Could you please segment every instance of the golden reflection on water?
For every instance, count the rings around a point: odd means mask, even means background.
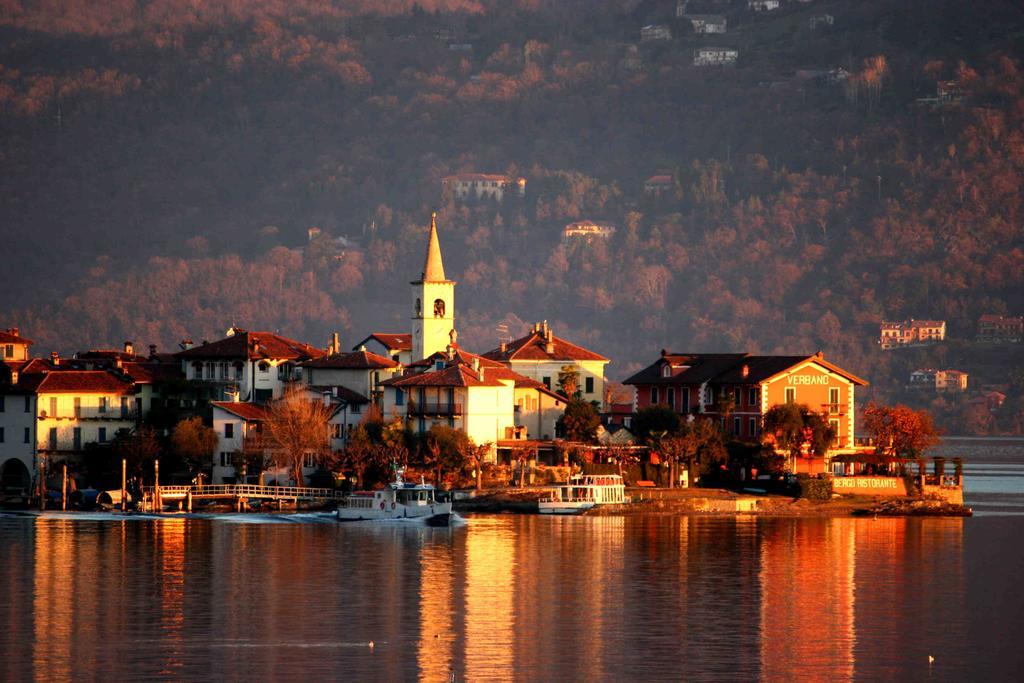
[[[183,518],[164,518],[155,525],[153,543],[154,563],[160,580],[159,593],[159,617],[161,637],[161,661],[159,674],[172,676],[181,671],[183,664],[186,622],[185,609],[187,523]]]
[[[428,545],[423,548],[419,596],[419,627],[418,660],[420,681],[447,681],[454,665],[454,623],[453,614],[455,577],[451,547],[444,545]]]

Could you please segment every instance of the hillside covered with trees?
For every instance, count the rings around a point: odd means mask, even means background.
[[[455,280],[460,342],[479,352],[498,346],[500,323],[518,336],[532,320],[550,320],[554,332],[614,359],[608,373],[615,380],[650,362],[661,350],[825,354],[872,382],[867,398],[897,399],[912,368],[959,365],[978,384],[1005,385],[1009,397],[1002,413],[987,422],[950,398],[936,408],[954,432],[1024,432],[1024,354],[1020,346],[981,350],[972,345],[978,315],[1024,315],[1024,7],[1013,1],[898,0],[785,2],[778,12],[752,13],[743,2],[694,0],[686,10],[726,15],[726,35],[697,36],[671,0],[427,0],[93,1],[59,3],[0,0],[0,222],[5,248],[0,304],[4,326],[19,325],[41,353],[117,344],[126,339],[170,349],[183,337],[215,339],[231,324],[274,331],[322,345],[335,329],[351,344],[373,331],[406,331],[411,310],[407,282],[419,273],[430,212],[436,209],[447,271]],[[951,342],[936,348],[883,353],[876,343],[879,320],[912,318],[947,319]],[[527,180],[525,197],[460,203],[442,189],[442,177],[466,171],[520,175]],[[610,222],[617,230],[609,241],[563,245],[563,226],[584,219]],[[736,66],[694,66],[694,49],[712,44],[739,50]],[[641,42],[640,28],[655,22],[670,26],[673,39]],[[670,175],[671,188],[659,196],[644,195],[644,179]],[[835,21],[811,29],[810,19],[827,14]]]

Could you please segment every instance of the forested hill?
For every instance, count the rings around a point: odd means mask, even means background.
[[[680,351],[814,352],[818,349],[882,387],[894,361],[873,344],[879,319],[946,318],[952,339],[971,338],[981,312],[1024,314],[1024,245],[1021,208],[1024,161],[1024,8],[1014,0],[786,1],[778,12],[751,13],[744,2],[690,1],[686,12],[725,14],[728,33],[699,37],[667,2],[442,0],[413,2],[90,0],[62,3],[0,0],[0,220],[4,247],[0,309],[4,325],[19,325],[41,352],[115,344],[127,338],[168,348],[184,337],[216,339],[232,322],[322,343],[335,328],[353,343],[372,330],[405,330],[409,324],[408,281],[419,272],[430,211],[437,209],[447,273],[456,279],[460,340],[481,351],[497,345],[496,325],[549,319],[555,332],[615,359],[609,374],[619,378],[666,347]],[[441,194],[441,178],[460,171],[511,173],[527,179],[526,197],[459,205]],[[563,247],[560,231],[580,219],[609,221],[618,229],[608,244]],[[739,49],[735,67],[694,67],[694,49],[710,45]],[[644,197],[643,180],[656,173],[672,176],[672,189],[660,198]],[[641,43],[640,28],[655,22],[671,27],[672,40]],[[810,19],[828,14],[834,22],[810,28]],[[350,238],[343,255],[329,238]],[[307,230],[316,225],[324,236],[310,242]]]

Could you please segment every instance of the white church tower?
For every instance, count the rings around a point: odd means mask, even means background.
[[[454,328],[454,281],[446,280],[436,226],[436,213],[433,213],[424,267],[420,279],[410,283],[413,287],[413,303],[412,360],[418,361],[436,352],[445,350],[450,340],[449,334]]]

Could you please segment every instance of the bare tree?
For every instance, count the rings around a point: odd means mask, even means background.
[[[460,454],[463,458],[465,462],[472,462],[474,466],[476,475],[476,490],[482,489],[482,466],[493,445],[490,441],[478,445],[474,443],[472,439],[468,439],[459,445]]]
[[[302,471],[304,459],[308,454],[321,459],[329,450],[328,422],[331,409],[321,401],[309,400],[301,389],[294,389],[287,392],[284,397],[271,403],[265,425],[266,437],[272,448],[272,460],[279,467],[288,468],[297,485],[303,485]]]

